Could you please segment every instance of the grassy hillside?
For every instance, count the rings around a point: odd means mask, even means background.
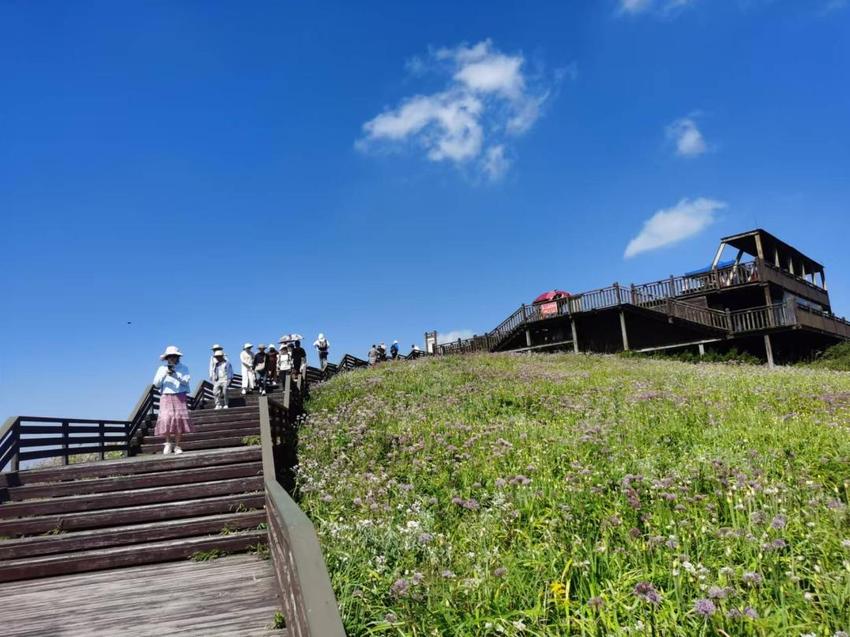
[[[303,507],[316,523],[349,635],[841,635],[850,628],[850,375],[810,369],[777,370],[604,357],[487,355],[423,360],[339,376],[315,392],[300,440]]]

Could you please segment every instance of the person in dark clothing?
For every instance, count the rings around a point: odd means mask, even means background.
[[[394,360],[398,359],[399,351],[398,341],[394,340],[390,348],[390,355],[392,360]]]
[[[266,346],[262,344],[258,346],[258,351],[254,357],[254,369],[257,379],[257,387],[260,391],[260,395],[266,395],[266,382],[268,370],[267,361]]]
[[[291,355],[292,361],[292,370],[293,380],[297,380],[304,377],[306,371],[307,359],[307,353],[301,345],[300,340],[295,340],[292,345]]]
[[[274,345],[272,344],[269,346],[266,358],[266,366],[267,372],[266,377],[269,384],[274,387],[278,385],[278,353]]]
[[[385,362],[387,359],[387,351],[385,343],[382,342],[378,347],[378,357],[380,362]]]

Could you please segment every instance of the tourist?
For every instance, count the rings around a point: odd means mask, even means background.
[[[329,349],[329,342],[321,332],[313,345],[317,350],[320,363],[320,368],[323,372],[326,369]]]
[[[256,385],[254,370],[254,354],[252,351],[253,344],[246,342],[243,346],[243,350],[240,354],[241,369],[242,377],[242,395],[245,395],[249,392],[253,392]]]
[[[291,351],[288,337],[281,337],[280,342],[281,347],[278,357],[278,363],[279,380],[282,386],[285,386],[286,377],[291,373]]]
[[[272,386],[278,386],[278,354],[274,345],[270,343],[266,357],[267,357],[267,377],[268,383]]]
[[[392,360],[398,359],[399,351],[398,340],[394,340],[390,348],[390,355]]]
[[[292,370],[293,376],[301,377],[306,373],[307,359],[307,354],[301,345],[300,337],[293,341],[291,353],[292,359]]]
[[[258,346],[258,351],[254,356],[254,365],[255,381],[261,395],[266,395],[267,358],[266,351],[266,347],[263,343]]]
[[[383,362],[387,360],[387,349],[385,343],[382,342],[378,347],[378,360]]]
[[[368,355],[368,365],[373,366],[378,362],[378,350],[375,344],[373,344],[370,349]]]
[[[223,349],[220,348],[213,351],[213,356],[215,364],[209,378],[213,384],[213,394],[215,402],[215,409],[227,409],[229,406],[227,391],[233,376],[232,364],[228,361]]]
[[[213,370],[217,362],[215,355],[216,350],[223,350],[223,347],[219,344],[214,344],[211,348],[211,353],[209,361],[209,369],[208,376],[212,378]]]
[[[417,344],[413,344],[411,347],[411,351],[409,355],[408,354],[408,358],[414,359],[418,358],[420,354],[420,350]]]
[[[189,418],[187,398],[190,388],[190,376],[189,369],[180,362],[182,354],[177,346],[168,346],[160,358],[164,362],[158,369],[153,380],[153,384],[160,392],[159,412],[154,434],[166,438],[162,454],[181,454],[183,451],[180,446],[183,433],[191,433],[193,429]],[[172,437],[174,442],[172,447]]]

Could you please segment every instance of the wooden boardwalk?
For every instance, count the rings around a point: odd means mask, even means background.
[[[276,596],[275,576],[271,562],[243,554],[202,562],[184,561],[0,584],[0,596],[3,600],[1,633],[6,637],[37,637],[130,636],[134,637],[171,635],[216,637],[266,637],[286,635],[286,630],[271,630],[271,624],[280,606]]]

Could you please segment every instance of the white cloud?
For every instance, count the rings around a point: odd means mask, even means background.
[[[685,117],[675,121],[666,128],[667,138],[675,142],[677,154],[684,157],[695,157],[704,154],[708,149],[706,142],[694,119],[690,117]]]
[[[642,253],[677,243],[698,234],[714,222],[718,211],[726,208],[727,204],[720,201],[704,198],[700,198],[693,200],[683,199],[671,208],[659,210],[645,222],[641,232],[628,243],[623,258],[630,258]]]
[[[484,155],[482,165],[482,169],[485,175],[492,181],[498,181],[507,171],[510,166],[510,160],[505,155],[505,149],[504,145],[497,145],[487,149]]]
[[[647,12],[651,12],[666,16],[695,4],[696,0],[619,0],[618,14],[622,14],[634,15]]]
[[[440,344],[454,342],[460,339],[462,340],[470,338],[475,334],[472,330],[464,329],[459,330],[454,330],[443,333],[442,331],[437,334],[437,342]]]
[[[525,58],[521,53],[509,55],[497,50],[489,39],[470,46],[463,44],[456,47],[430,50],[427,58],[415,57],[408,60],[407,67],[413,76],[421,76],[431,70],[446,78],[446,86],[438,92],[411,96],[363,124],[363,137],[354,145],[365,152],[380,145],[395,148],[409,144],[422,148],[430,161],[450,161],[456,165],[480,170],[491,182],[503,176],[510,164],[506,156],[508,140],[526,133],[541,116],[542,109],[551,92],[542,79],[527,75],[524,70]]]

